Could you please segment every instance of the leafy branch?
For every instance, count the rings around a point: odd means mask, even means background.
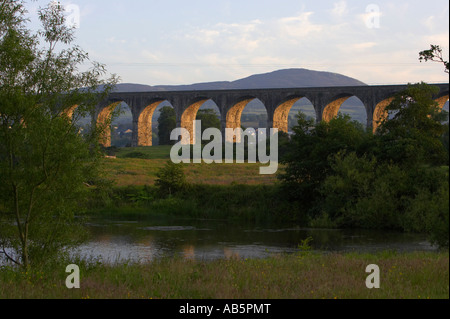
[[[419,57],[420,62],[424,62],[431,61],[436,62],[443,63],[445,67],[445,73],[449,73],[449,62],[444,60],[443,56],[442,49],[439,45],[431,45],[431,47],[429,50],[425,50],[419,53],[420,57],[420,59]]]

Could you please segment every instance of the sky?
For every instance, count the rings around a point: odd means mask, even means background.
[[[310,1],[288,0],[119,0],[73,0],[60,2],[67,10],[68,23],[76,23],[76,44],[88,52],[92,60],[105,64],[108,71],[118,75],[123,83],[135,83],[151,85],[175,85],[217,81],[232,81],[255,74],[266,73],[281,69],[298,68],[339,73],[359,80],[371,85],[416,83],[422,81],[430,83],[448,83],[449,78],[440,63],[419,63],[419,52],[427,49],[433,44],[442,46],[445,60],[449,57],[449,5],[447,0],[394,0],[364,1],[358,0]],[[45,6],[49,1],[38,0],[27,4],[32,26],[36,26],[36,11],[39,6]]]

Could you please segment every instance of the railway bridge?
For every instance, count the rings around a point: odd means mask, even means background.
[[[95,118],[96,123],[102,123],[109,120],[114,109],[122,102],[126,103],[131,110],[133,121],[132,146],[152,146],[152,121],[154,113],[158,106],[165,102],[169,102],[175,110],[177,121],[177,127],[186,129],[191,134],[191,145],[195,142],[195,133],[194,123],[199,109],[206,101],[213,100],[220,110],[223,134],[226,128],[236,129],[241,127],[241,116],[244,109],[252,100],[259,99],[266,108],[268,116],[268,128],[276,128],[280,131],[288,132],[288,119],[290,110],[296,102],[303,98],[307,98],[314,107],[317,121],[328,121],[337,115],[342,104],[351,97],[357,97],[364,105],[367,116],[367,126],[376,129],[378,121],[385,117],[385,107],[390,104],[396,93],[406,89],[408,85],[382,85],[380,86],[357,86],[335,87],[268,89],[229,90],[168,91],[111,93],[105,100],[96,107]],[[442,109],[449,98],[449,84],[433,84],[441,89],[434,98]],[[106,130],[103,139],[103,143],[106,147],[111,145],[111,130]]]

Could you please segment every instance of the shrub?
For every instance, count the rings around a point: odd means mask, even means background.
[[[175,164],[171,161],[167,161],[166,165],[162,168],[159,171],[156,175],[157,177],[155,184],[158,188],[162,196],[172,195],[184,189],[187,185],[186,178],[183,169],[182,164]]]

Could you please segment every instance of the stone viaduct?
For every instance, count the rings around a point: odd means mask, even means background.
[[[288,131],[288,115],[293,105],[302,98],[307,98],[314,107],[317,121],[328,121],[337,115],[342,104],[349,98],[354,96],[360,99],[365,107],[367,115],[367,126],[375,129],[379,120],[385,116],[385,107],[390,104],[395,94],[407,88],[407,85],[385,85],[381,86],[327,87],[313,88],[259,89],[240,90],[170,91],[111,93],[105,101],[96,107],[95,120],[99,123],[107,121],[118,104],[122,102],[126,103],[132,111],[133,120],[132,146],[152,146],[152,118],[157,107],[162,103],[167,101],[172,105],[176,113],[177,121],[177,127],[186,128],[191,134],[191,143],[195,141],[193,123],[200,107],[209,100],[213,100],[220,110],[223,134],[226,128],[240,128],[242,112],[248,103],[255,99],[259,99],[265,106],[268,116],[268,128],[277,128],[281,131]],[[449,84],[434,84],[441,90],[434,98],[442,109],[449,98]],[[111,132],[107,130],[103,139],[103,143],[106,147],[111,145]]]

